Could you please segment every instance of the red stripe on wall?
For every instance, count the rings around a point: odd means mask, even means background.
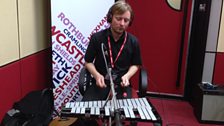
[[[217,53],[216,56],[215,65],[214,74],[213,83],[217,84],[224,85],[224,53]]]

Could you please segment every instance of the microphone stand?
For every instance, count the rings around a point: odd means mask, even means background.
[[[114,108],[114,117],[116,126],[122,126],[120,113],[117,102],[115,90],[113,81],[111,71],[113,70],[110,68],[108,68],[108,74],[110,79],[110,83],[112,95],[112,105]]]
[[[112,96],[111,102],[113,109],[114,107],[114,112],[112,108],[111,112],[114,114],[115,125],[118,126],[123,126],[121,122],[121,118],[120,113],[117,102],[115,88],[114,89],[114,84],[112,76],[111,72],[112,74],[112,68],[110,68],[108,67],[105,55],[104,48],[105,47],[103,43],[102,42],[101,47],[102,51],[104,60],[105,62],[106,67],[108,75],[109,75],[110,83],[111,90]],[[109,92],[108,97],[104,105],[105,106],[109,99],[109,94],[110,94]],[[109,119],[109,125],[111,125],[111,116]]]

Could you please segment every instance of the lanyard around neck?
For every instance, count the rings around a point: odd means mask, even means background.
[[[108,41],[109,51],[110,57],[111,67],[114,68],[114,66],[115,62],[119,59],[118,58],[120,55],[123,49],[126,42],[127,37],[127,33],[125,31],[125,37],[122,45],[119,51],[115,60],[116,61],[113,61],[112,52],[111,44],[109,35],[108,37]]]

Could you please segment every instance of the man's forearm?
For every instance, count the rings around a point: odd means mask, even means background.
[[[100,74],[96,69],[93,63],[89,63],[87,62],[86,61],[85,66],[88,70],[93,76],[94,78],[98,77],[96,76]]]
[[[127,73],[125,74],[129,79],[138,71],[139,67],[138,65],[134,65],[130,66],[130,67]]]

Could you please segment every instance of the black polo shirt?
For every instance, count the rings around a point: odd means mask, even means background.
[[[114,41],[110,28],[109,28],[96,33],[92,35],[86,52],[85,57],[85,61],[88,62],[94,62],[94,64],[99,73],[101,73],[104,77],[107,73],[107,71],[101,47],[101,42],[102,44],[103,42],[106,47],[107,53],[106,57],[108,65],[111,66],[111,63],[109,59],[110,54],[109,56],[108,35],[110,38],[111,47],[112,51],[113,60],[114,62],[116,58],[125,38],[125,31],[123,34],[117,42]],[[126,73],[131,65],[142,65],[142,62],[140,53],[140,49],[138,41],[136,37],[129,33],[127,33],[127,37],[126,42],[123,49],[120,54],[120,55],[117,60],[114,64],[114,68],[112,68],[112,73],[118,76],[116,80],[115,79],[115,83],[119,83],[120,82],[120,78]]]

